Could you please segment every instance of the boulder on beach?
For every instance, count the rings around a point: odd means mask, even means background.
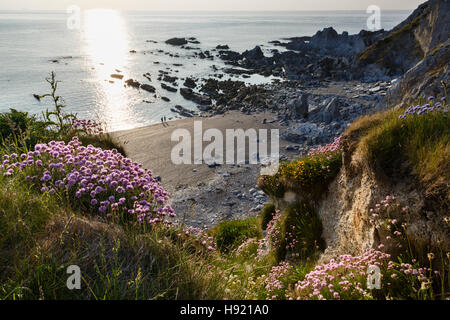
[[[306,117],[308,113],[309,109],[308,98],[308,94],[302,94],[300,98],[294,99],[291,100],[288,104],[289,109],[291,110],[293,116],[298,119]]]
[[[173,77],[168,75],[164,75],[164,78],[163,76],[162,81],[166,82],[173,83],[177,80],[179,79],[177,77]]]
[[[175,113],[177,113],[182,116],[185,117],[192,117],[196,114],[195,113],[179,105],[176,105],[175,108],[171,108],[170,110]]]

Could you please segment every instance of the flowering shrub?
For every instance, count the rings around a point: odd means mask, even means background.
[[[335,152],[321,153],[316,153],[294,161],[282,164],[280,168],[281,176],[286,180],[288,185],[295,190],[304,194],[314,194],[318,193],[336,176],[340,169],[342,162],[340,150]]]
[[[240,245],[238,246],[234,252],[235,257],[250,257],[255,256],[258,254],[258,250],[260,247],[262,242],[264,242],[264,238],[259,240],[256,238],[250,238],[246,240]]]
[[[282,218],[282,214],[278,209],[272,219],[269,223],[268,223],[266,231],[266,238],[271,248],[274,249],[278,248],[281,244],[283,240],[282,237],[281,228]]]
[[[313,155],[320,154],[322,154],[333,153],[341,151],[342,147],[342,136],[339,136],[334,139],[333,143],[313,149],[307,154],[311,156]]]
[[[276,299],[281,296],[283,296],[288,284],[286,277],[291,271],[292,267],[288,262],[282,261],[279,265],[272,267],[271,271],[265,280],[265,288],[267,291],[267,299],[272,300]]]
[[[370,291],[366,289],[367,271],[368,267],[372,265],[380,267],[390,258],[390,255],[374,250],[369,250],[360,256],[342,255],[336,260],[332,259],[329,263],[319,265],[311,272],[306,275],[305,279],[295,284],[295,289],[289,294],[289,298],[294,299],[316,300],[337,299],[368,299],[372,298]]]
[[[410,106],[403,114],[399,116],[399,119],[406,119],[408,115],[422,115],[427,114],[433,112],[442,111],[440,112],[448,113],[448,107],[447,102],[445,97],[444,97],[440,99],[441,101],[436,102],[434,96],[433,98],[432,96],[428,98],[428,103],[422,105]]]
[[[342,163],[342,146],[341,137],[336,137],[333,143],[311,150],[308,155],[296,160],[290,162],[286,162],[281,164],[278,172],[273,176],[260,176],[257,182],[259,187],[267,194],[277,198],[282,198],[287,190],[299,192],[304,195],[312,197],[319,196],[323,190],[339,171]]]
[[[282,181],[280,173],[279,172],[272,176],[266,175],[260,176],[258,177],[257,184],[262,191],[267,194],[274,197],[279,198],[283,198],[286,191],[286,189],[283,181]]]
[[[200,228],[190,226],[181,232],[177,233],[177,238],[183,241],[183,243],[191,245],[193,244],[197,249],[206,250],[210,252],[213,252],[217,250],[217,245],[213,237],[209,236],[205,230]],[[192,241],[186,241],[190,239]]]
[[[52,141],[47,144],[36,144],[35,150],[19,156],[15,154],[5,155],[0,169],[5,177],[22,174],[30,184],[39,188],[42,193],[55,194],[62,199],[66,199],[71,206],[91,212],[97,213],[111,217],[119,217],[127,220],[130,216],[141,222],[147,222],[153,224],[160,222],[170,223],[168,218],[175,217],[174,210],[168,205],[164,205],[168,198],[167,193],[152,176],[152,172],[143,168],[140,164],[124,157],[115,150],[104,150],[91,146],[83,147],[76,137],[68,143]]]
[[[83,120],[75,119],[72,125],[74,129],[79,130],[89,135],[97,135],[102,134],[105,132],[104,131],[101,124],[91,120]]]
[[[394,196],[388,196],[370,210],[371,216],[371,221],[382,237],[382,243],[378,246],[378,250],[370,249],[359,256],[343,255],[337,259],[318,266],[295,285],[295,289],[286,294],[289,298],[296,299],[429,299],[435,298],[433,285],[440,290],[442,295],[446,292],[444,280],[448,278],[448,271],[445,271],[449,263],[449,254],[441,259],[442,268],[446,274],[442,274],[437,270],[433,270],[432,263],[435,258],[435,254],[431,252],[427,255],[429,266],[423,266],[415,256],[411,245],[406,237],[407,219],[409,210],[408,206],[402,207]],[[368,266],[376,266],[380,268],[381,274],[381,290],[367,290]],[[384,251],[386,250],[399,252],[398,257],[395,258]]]

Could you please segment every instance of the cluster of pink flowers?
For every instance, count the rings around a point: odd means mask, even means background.
[[[268,224],[266,230],[266,238],[270,244],[272,248],[276,248],[278,246],[281,239],[281,232],[280,223],[282,218],[282,214],[280,210],[277,210],[273,218]]]
[[[295,226],[293,225],[291,225],[291,231],[287,231],[286,234],[286,240],[288,249],[293,250],[294,250],[298,242],[294,233],[295,231]]]
[[[398,202],[395,196],[388,195],[381,202],[376,204],[375,207],[370,209],[370,223],[377,229],[382,241],[378,248],[381,250],[385,248],[384,244],[388,244],[392,247],[396,247],[402,249],[406,242],[405,235],[405,230],[407,226],[406,219],[409,208],[408,206],[402,207]]]
[[[281,290],[285,289],[285,285],[282,281],[283,277],[284,277],[291,271],[292,267],[288,262],[283,261],[277,266],[272,267],[271,271],[265,280],[265,288],[267,291],[267,299],[276,299],[277,297],[276,293]]]
[[[295,297],[299,299],[316,299],[320,300],[333,299],[342,299],[342,294],[356,298],[364,298],[370,295],[365,286],[365,282],[367,278],[367,271],[369,266],[381,266],[384,262],[390,258],[391,255],[371,249],[359,256],[343,255],[336,260],[332,259],[329,263],[319,265],[305,277],[304,281],[299,281],[295,286]]]
[[[333,143],[318,147],[319,148],[313,149],[307,154],[310,155],[310,156],[320,154],[333,153],[338,151],[341,150],[342,145],[341,138],[342,140],[342,136],[338,136],[340,137],[335,138],[333,142]]]
[[[249,238],[242,242],[239,246],[234,252],[235,256],[249,256],[253,254],[256,254],[261,242],[264,242],[264,239],[259,240],[256,238]]]
[[[5,155],[0,170],[3,171],[3,177],[21,173],[26,176],[26,180],[40,187],[41,192],[50,194],[59,193],[63,199],[68,197],[74,206],[109,216],[134,216],[141,222],[145,221],[151,224],[162,222],[170,224],[170,218],[176,217],[174,211],[169,205],[165,205],[168,199],[168,194],[152,176],[152,172],[144,168],[139,164],[123,156],[115,150],[105,150],[91,146],[84,147],[75,136],[67,145],[63,142],[52,141],[47,144],[39,144],[35,146],[35,150],[19,156],[15,154]]]
[[[193,239],[193,241],[209,251],[216,251],[217,246],[215,241],[214,241],[213,237],[209,236],[205,230],[200,228],[190,226],[183,232],[185,233],[179,233],[178,232],[177,237],[181,239],[185,239],[189,238]]]
[[[73,127],[78,130],[80,130],[89,135],[95,135],[102,134],[105,132],[104,131],[101,124],[91,120],[83,120],[76,119],[73,123]]]

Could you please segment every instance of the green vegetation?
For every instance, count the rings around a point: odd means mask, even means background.
[[[189,241],[173,242],[165,230],[157,228],[150,233],[143,232],[142,227],[134,225],[124,227],[104,221],[83,216],[83,212],[78,212],[62,207],[56,199],[48,194],[40,195],[17,179],[1,180],[0,190],[0,299],[191,299],[222,298],[221,281],[208,263],[208,258],[199,259],[188,250]],[[73,263],[82,269],[82,281],[81,290],[68,290],[66,286],[67,275],[66,268]]]
[[[50,99],[53,106],[52,110],[47,109],[41,117],[12,109],[8,112],[0,114],[0,153],[27,152],[33,149],[36,144],[48,142],[52,140],[58,140],[66,142],[71,141],[73,137],[77,136],[85,145],[91,144],[96,147],[107,149],[115,149],[122,154],[125,155],[124,147],[117,143],[109,133],[104,133],[100,123],[90,122],[86,125],[84,122],[77,119],[76,115],[64,112],[65,105],[61,104],[62,98],[56,94],[58,83],[55,73],[52,72],[49,78],[46,79],[51,88],[51,93],[38,96],[39,100]],[[83,126],[78,126],[78,122],[82,122]]]
[[[329,183],[335,178],[339,171],[342,164],[341,138],[337,137],[333,143],[324,146],[312,151],[307,155],[293,161],[281,163],[279,170],[274,176],[260,176],[257,182],[259,187],[267,194],[275,198],[283,198],[285,193],[288,191],[294,192],[311,201],[317,201],[327,189]]]
[[[274,215],[275,215],[276,209],[274,204],[270,203],[267,203],[263,208],[260,213],[261,224],[262,230],[266,230],[268,223],[272,220]]]
[[[217,226],[210,230],[210,234],[214,237],[218,247],[222,252],[227,252],[232,249],[240,245],[244,241],[251,238],[260,238],[262,237],[259,220],[258,218],[250,218],[245,220],[239,220],[225,221],[217,225]]]
[[[317,256],[317,254],[325,249],[325,244],[322,238],[322,224],[313,207],[304,202],[300,202],[296,204],[289,206],[285,209],[282,225],[282,232],[286,246],[284,248],[297,256],[301,261],[305,261],[313,257]]]
[[[364,134],[360,138],[358,144],[358,152],[361,152],[369,164],[380,174],[389,179],[402,179],[406,176],[413,176],[423,188],[426,195],[448,205],[450,198],[447,184],[450,179],[450,121],[449,117],[440,112],[436,112],[399,118],[405,110],[396,110],[363,118],[352,125],[347,133],[350,137],[357,130],[363,129]]]
[[[210,231],[173,224],[173,209],[165,203],[168,199],[167,194],[148,171],[136,169],[130,160],[109,149],[117,147],[113,140],[106,137],[97,124],[63,116],[61,105],[41,119],[14,110],[0,116],[0,129],[3,139],[0,148],[2,163],[0,170],[0,299],[289,299],[445,299],[449,291],[450,253],[419,248],[407,236],[408,208],[389,195],[366,214],[380,237],[380,245],[357,256],[343,255],[318,266],[317,259],[326,246],[322,238],[322,224],[316,212],[317,200],[340,170],[343,158],[360,155],[377,174],[394,182],[407,176],[417,180],[427,196],[433,200],[438,208],[448,208],[449,154],[449,121],[446,101],[435,103],[432,98],[426,105],[363,117],[350,126],[344,136],[298,160],[283,164],[275,176],[260,177],[259,183],[278,205],[288,191],[301,195],[301,201],[293,202],[279,209],[273,204],[266,205],[258,217],[222,222]],[[381,291],[367,289],[367,268],[371,265],[379,266],[383,275]],[[71,265],[79,266],[82,273],[81,290],[68,290],[66,268]],[[395,248],[397,254],[392,256],[386,248]],[[59,105],[55,90],[50,96]]]

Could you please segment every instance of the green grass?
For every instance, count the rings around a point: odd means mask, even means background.
[[[277,175],[260,177],[258,183],[265,192],[276,198],[282,198],[287,190],[300,193],[305,199],[284,209],[276,226],[281,240],[273,249],[262,240],[262,229],[266,229],[275,211],[274,203],[266,205],[258,217],[243,220],[225,221],[208,231],[214,237],[219,251],[210,251],[200,248],[196,237],[177,237],[185,231],[176,227],[169,229],[158,227],[145,230],[137,223],[118,223],[91,214],[67,200],[63,201],[47,193],[41,194],[38,189],[24,179],[24,173],[7,178],[0,174],[0,299],[244,299],[289,298],[295,283],[301,280],[314,268],[317,256],[324,248],[321,222],[315,211],[316,195],[322,193],[341,167],[342,156],[340,151],[333,155],[320,155],[315,158],[307,157],[285,164]],[[420,116],[408,116],[405,121],[398,118],[403,109],[363,117],[351,125],[343,137],[344,159],[357,151],[377,174],[393,182],[410,176],[417,180],[423,191],[440,205],[448,208],[449,194],[447,185],[450,177],[449,118],[438,112]],[[76,132],[57,133],[40,129],[39,121],[25,113],[12,112],[0,115],[0,131],[3,137],[0,147],[0,154],[30,149],[37,143],[53,139],[69,141]],[[80,139],[83,143],[107,149],[115,148],[124,153],[123,149],[107,134],[92,136],[81,134]],[[68,265],[79,265],[82,273],[82,290],[69,290],[66,285]],[[274,268],[287,257],[292,268],[278,279],[282,285],[281,289],[268,288]],[[400,288],[397,298],[408,296]],[[311,193],[303,192],[307,188],[317,190]]]
[[[268,223],[272,220],[274,215],[276,211],[275,205],[273,203],[269,203],[264,206],[259,215],[261,220],[261,224],[262,230],[266,230]]]
[[[0,299],[92,299],[96,300],[127,299],[264,299],[266,295],[264,279],[276,262],[272,252],[258,258],[256,252],[237,256],[234,250],[229,250],[225,253],[196,250],[195,238],[179,240],[172,235],[183,230],[158,228],[147,231],[135,224],[124,225],[104,220],[64,206],[52,196],[38,193],[17,177],[7,179],[0,177]],[[244,238],[261,237],[260,222],[258,217],[246,220],[227,223],[216,229],[215,235],[233,244],[227,248],[241,244]],[[66,272],[68,265],[78,265],[82,273],[81,290],[69,290],[66,285],[68,276]]]
[[[383,113],[384,119],[381,123],[366,130],[366,134],[361,138],[358,147],[370,165],[386,178],[393,179],[402,179],[406,176],[413,176],[421,185],[426,195],[448,204],[450,198],[447,184],[450,179],[450,119],[441,112],[434,112],[424,115],[411,115],[404,119],[397,118],[403,111]]]
[[[66,209],[49,196],[36,194],[17,180],[0,180],[0,299],[206,299],[223,298],[224,290],[220,275],[213,268],[214,257],[200,252],[192,252],[188,242],[175,242],[170,238],[165,230],[158,229],[147,233],[137,226],[121,226],[84,216],[79,212]],[[66,268],[73,263],[81,267],[82,274],[82,290],[67,290],[66,283],[67,277]]]
[[[313,207],[304,202],[300,202],[285,209],[282,225],[282,232],[285,244],[289,246],[287,250],[296,255],[302,262],[312,258],[325,249],[325,244],[322,238],[322,224]],[[294,244],[291,240],[295,240]]]
[[[213,236],[216,241],[218,248],[223,252],[228,252],[233,249],[240,245],[244,240],[252,238],[261,238],[262,236],[259,218],[250,218],[245,220],[237,220],[225,221],[219,224],[210,230],[210,234]]]

